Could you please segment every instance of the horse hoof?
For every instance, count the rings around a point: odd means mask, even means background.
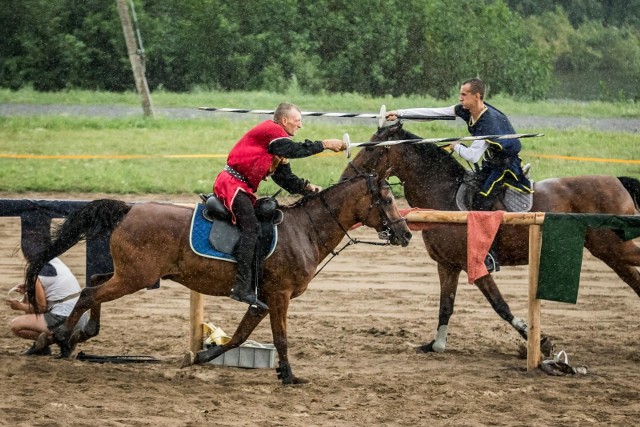
[[[292,381],[290,384],[291,385],[299,385],[306,384],[310,383],[310,381],[299,377],[293,376]]]
[[[187,351],[184,355],[179,367],[181,369],[186,367],[191,366],[194,364],[195,354],[191,351]]]
[[[39,351],[49,347],[50,345],[54,343],[53,337],[48,334],[47,332],[42,332],[38,337],[35,342],[35,349]]]
[[[60,352],[58,355],[54,356],[54,359],[63,359],[70,360],[71,358],[71,352],[65,351],[63,351],[62,348]]]
[[[416,349],[416,353],[425,353],[440,352],[444,352],[444,347],[440,350],[434,349],[435,340],[434,340],[429,343],[418,347]]]
[[[540,345],[540,349],[542,354],[546,357],[551,357],[554,351],[555,345],[552,341],[548,336],[544,336],[541,340]]]

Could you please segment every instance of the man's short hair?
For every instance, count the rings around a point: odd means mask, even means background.
[[[471,93],[479,93],[481,99],[484,99],[485,91],[485,84],[481,79],[477,78],[472,78],[467,80],[462,83],[463,86],[467,84],[469,84],[471,89]]]
[[[275,110],[273,119],[275,122],[279,122],[282,118],[288,116],[291,111],[294,110],[300,112],[300,110],[295,104],[289,103],[280,103]]]

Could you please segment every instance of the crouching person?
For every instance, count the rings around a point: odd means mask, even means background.
[[[31,347],[24,351],[21,355],[51,355],[50,345],[53,341],[52,335],[54,330],[64,322],[73,310],[81,291],[80,286],[76,278],[67,266],[58,258],[54,258],[46,264],[39,273],[35,291],[35,297],[41,315],[36,315],[34,308],[29,304],[25,294],[22,299],[6,299],[7,305],[14,310],[25,312],[9,322],[11,330],[18,337],[34,341]],[[87,312],[75,327],[82,328],[88,316]],[[25,293],[24,285],[20,285],[15,289],[21,293]]]

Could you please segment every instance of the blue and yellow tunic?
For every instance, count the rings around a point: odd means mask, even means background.
[[[481,176],[485,179],[480,193],[487,196],[496,188],[502,185],[506,185],[522,192],[532,192],[530,181],[525,177],[522,168],[522,160],[518,157],[521,149],[521,143],[519,139],[486,140],[489,146],[484,154],[482,165]],[[473,136],[504,134],[514,134],[515,130],[505,115],[493,106],[485,103],[486,108],[476,121],[472,122],[471,113],[459,104],[454,107],[455,114],[466,122],[469,133]]]

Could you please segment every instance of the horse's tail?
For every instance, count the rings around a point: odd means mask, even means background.
[[[630,194],[634,202],[636,209],[640,210],[640,180],[632,177],[618,177],[618,178],[624,187]]]
[[[116,200],[102,199],[90,202],[82,208],[70,214],[63,223],[56,228],[53,238],[43,250],[29,259],[26,266],[25,283],[29,302],[36,313],[40,313],[40,307],[36,304],[35,293],[35,285],[40,271],[50,260],[62,254],[82,240],[87,239],[92,239],[108,235],[132,208],[124,202]]]

